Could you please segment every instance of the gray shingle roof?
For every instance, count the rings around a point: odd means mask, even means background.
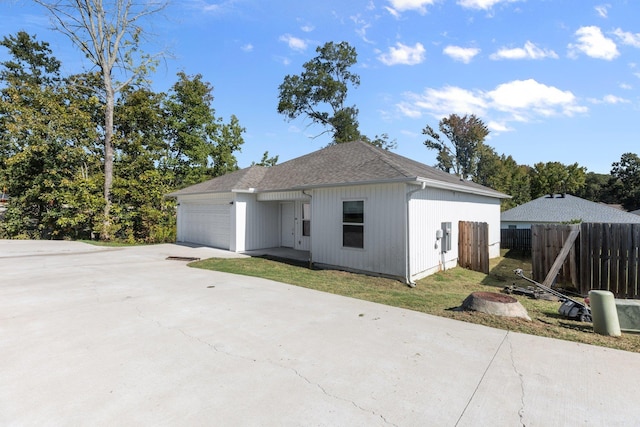
[[[331,146],[268,168],[255,166],[235,172],[174,192],[170,196],[211,192],[219,192],[235,190],[247,190],[252,187],[257,191],[293,190],[323,186],[380,182],[425,180],[442,183],[457,187],[462,191],[487,194],[495,197],[504,198],[508,196],[483,186],[460,179],[456,176],[364,142],[351,142]]]
[[[179,195],[229,192],[233,190],[246,190],[256,187],[264,177],[269,168],[261,166],[252,166],[247,168],[235,171],[212,179],[207,181],[190,186],[167,195],[171,197]]]
[[[579,220],[583,222],[610,223],[640,223],[640,216],[577,197],[569,195],[556,195],[552,197],[546,195],[501,213],[501,222],[549,223],[558,223]]]

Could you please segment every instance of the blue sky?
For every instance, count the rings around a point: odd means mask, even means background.
[[[640,1],[548,0],[354,0],[294,1],[272,0],[174,0],[164,12],[147,25],[153,36],[144,49],[151,53],[166,49],[173,54],[154,74],[154,90],[167,91],[176,80],[177,71],[200,75],[214,86],[214,109],[226,120],[234,113],[246,129],[244,149],[237,156],[241,168],[261,159],[263,151],[278,155],[281,162],[327,146],[328,136],[314,137],[323,131],[301,118],[290,122],[277,113],[278,88],[287,74],[300,74],[303,63],[316,56],[315,48],[329,41],[350,43],[358,52],[358,63],[351,70],[361,76],[361,86],[350,89],[347,103],[358,106],[361,132],[371,137],[386,133],[399,144],[395,152],[432,166],[437,154],[424,148],[422,130],[427,125],[437,128],[439,119],[450,114],[477,114],[492,130],[486,143],[522,164],[553,161],[569,164],[576,162],[591,172],[607,173],[624,152],[638,152],[640,113]],[[41,9],[21,0],[0,0],[1,37],[24,30],[49,43],[68,74],[83,70],[82,56],[64,37],[51,31],[48,19]],[[0,61],[7,59],[5,49],[0,50]]]

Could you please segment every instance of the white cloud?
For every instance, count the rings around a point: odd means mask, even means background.
[[[388,52],[378,56],[378,59],[386,65],[396,65],[400,64],[409,65],[415,65],[423,62],[425,58],[425,47],[420,43],[416,43],[413,47],[405,45],[399,42],[397,42],[395,47],[390,47]]]
[[[220,15],[232,12],[236,5],[237,0],[227,0],[211,3],[207,0],[191,0],[190,6],[199,10],[204,13],[215,14]]]
[[[585,112],[587,108],[577,105],[575,97],[570,91],[563,91],[555,87],[544,85],[532,79],[526,80],[517,80],[499,85],[496,89],[487,93],[487,97],[491,100],[492,107],[499,111],[508,112],[518,116],[526,116],[532,112],[536,115],[547,116],[552,116],[561,114],[570,116],[579,112]]]
[[[306,50],[307,46],[307,42],[299,38],[297,38],[289,34],[284,35],[280,36],[279,40],[288,44],[290,49],[298,51],[302,51]]]
[[[386,8],[390,13],[396,17],[398,17],[400,12],[411,10],[415,10],[421,14],[426,14],[426,6],[430,6],[436,3],[437,0],[388,0],[391,6]]]
[[[612,104],[612,105],[625,103],[629,103],[632,102],[627,99],[623,98],[613,95],[606,95],[601,99],[590,99],[589,101],[595,104]]]
[[[615,29],[612,33],[619,38],[622,43],[626,45],[630,45],[637,48],[640,48],[640,33],[636,33],[626,32],[619,28]]]
[[[501,3],[507,3],[514,2],[520,0],[458,0],[457,4],[465,8],[483,10],[487,10],[491,9],[495,5]]]
[[[492,133],[500,133],[512,131],[514,130],[506,125],[505,123],[493,121],[488,121],[487,126]]]
[[[355,31],[362,39],[364,41],[368,43],[372,43],[367,37],[367,31],[372,25],[364,19],[361,18],[360,14],[349,17],[354,23],[357,27]]]
[[[507,59],[531,59],[558,58],[558,55],[552,50],[541,49],[528,40],[522,48],[502,48],[489,57],[494,60]]]
[[[394,9],[390,7],[386,7],[385,5],[385,8],[390,14],[396,18],[396,19],[400,17],[400,13]]]
[[[630,103],[630,101],[624,98],[618,97],[614,95],[607,95],[603,97],[603,101],[608,104],[628,103]]]
[[[397,107],[401,114],[406,117],[413,118],[420,118],[422,115],[422,111],[413,104],[409,102],[402,102],[397,105]]]
[[[624,83],[620,83],[619,86],[620,88],[626,90],[630,90],[634,88],[629,84],[625,83]]]
[[[314,31],[315,27],[314,26],[310,24],[306,24],[301,27],[301,30],[304,32],[310,32]]]
[[[563,91],[555,87],[545,85],[530,78],[529,80],[516,80],[502,84],[490,91],[468,90],[453,86],[446,86],[440,89],[428,88],[421,94],[411,93],[404,94],[405,100],[396,106],[400,113],[412,118],[417,118],[426,113],[438,119],[453,113],[460,114],[475,114],[480,117],[488,117],[493,129],[497,131],[505,131],[510,130],[508,122],[528,122],[536,120],[541,117],[562,116],[569,116],[587,112],[587,108],[579,104],[575,96],[569,91]]]
[[[252,44],[248,43],[242,46],[241,45],[241,50],[245,52],[249,52],[253,51],[254,47]]]
[[[600,28],[595,26],[586,26],[578,29],[575,34],[578,40],[578,44],[568,44],[570,58],[571,57],[577,57],[578,52],[581,52],[593,58],[608,60],[612,60],[619,55],[616,44],[610,39],[604,36]]]
[[[427,88],[423,94],[406,93],[405,96],[408,100],[398,105],[401,113],[409,111],[413,114],[408,116],[414,118],[421,116],[423,112],[438,118],[444,117],[451,113],[464,114],[473,114],[482,115],[486,110],[487,105],[481,93],[476,93],[458,87],[446,86],[440,89]]]
[[[607,18],[608,16],[608,10],[611,6],[608,4],[602,4],[604,5],[599,5],[595,6],[595,9],[598,15],[603,18]]]
[[[468,64],[481,50],[477,48],[467,48],[456,46],[449,45],[443,49],[443,53],[448,56],[455,60]]]

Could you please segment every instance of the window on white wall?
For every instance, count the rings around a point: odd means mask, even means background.
[[[343,201],[343,247],[362,248],[364,247],[364,201],[361,200],[357,201]]]
[[[302,206],[302,235],[305,236],[310,236],[311,234],[311,227],[310,229],[311,221],[311,215],[310,204],[305,202]]]

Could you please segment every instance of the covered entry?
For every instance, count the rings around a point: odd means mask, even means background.
[[[280,218],[281,246],[298,250],[308,251],[310,248],[311,222],[311,204],[307,201],[293,201],[291,202],[284,202],[280,203]]]

